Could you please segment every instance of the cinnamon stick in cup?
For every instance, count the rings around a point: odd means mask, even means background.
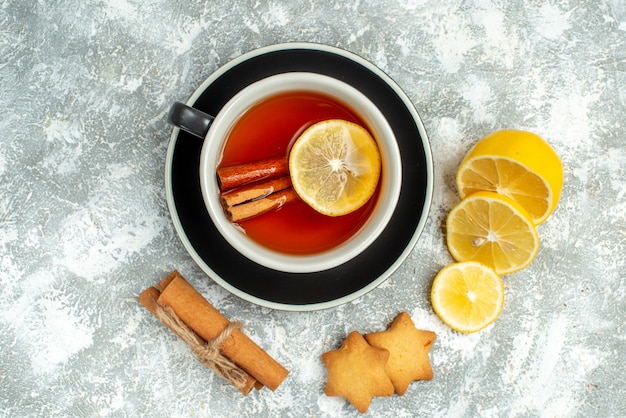
[[[232,189],[222,193],[220,197],[222,204],[225,208],[243,203],[248,201],[255,200],[266,197],[274,193],[285,189],[291,186],[291,180],[289,176],[281,176],[283,177],[272,178],[252,182],[243,186]]]
[[[206,341],[211,341],[219,337],[223,330],[231,323],[182,277],[178,271],[173,271],[156,286],[146,289],[139,297],[140,303],[152,312],[150,304],[155,303],[172,309],[178,318],[199,336]],[[226,340],[221,345],[221,353],[228,358],[250,376],[253,380],[246,378],[246,389],[241,391],[245,394],[255,385],[254,380],[274,390],[283,382],[289,372],[280,364],[250,339],[239,329],[234,329]],[[155,301],[153,299],[158,292],[158,296]]]
[[[232,222],[239,222],[263,214],[280,207],[297,199],[297,195],[291,186],[283,190],[278,191],[259,199],[247,201],[247,202],[224,208],[227,218]]]
[[[254,181],[275,177],[287,175],[289,171],[287,158],[283,157],[276,157],[235,165],[218,168],[216,173],[220,190],[225,191],[242,185]]]

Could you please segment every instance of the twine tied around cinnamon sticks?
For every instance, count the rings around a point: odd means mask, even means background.
[[[242,390],[246,383],[246,373],[220,352],[220,348],[223,342],[228,339],[233,331],[242,327],[241,322],[230,322],[220,333],[215,339],[205,342],[182,321],[171,308],[162,305],[157,303],[155,314],[159,320],[187,344],[198,361],[206,367],[212,370],[221,377],[229,382],[238,389]]]
[[[148,287],[138,297],[139,303],[143,306],[187,344],[200,362],[214,371],[238,389],[245,396],[253,389],[261,390],[264,386],[275,391],[290,372],[242,332],[241,323],[229,321],[196,290],[186,281],[178,271],[174,270],[155,286]]]

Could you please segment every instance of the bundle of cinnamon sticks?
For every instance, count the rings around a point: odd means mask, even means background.
[[[230,322],[184,279],[178,271],[173,271],[158,284],[143,291],[138,298],[139,302],[165,325],[188,344],[201,362],[215,371],[222,377],[231,383],[246,396],[253,388],[260,389],[265,385],[272,390],[276,390],[290,372],[245,335],[237,325]]]
[[[269,212],[297,199],[297,196],[291,185],[288,169],[288,163],[286,157],[276,157],[257,161],[218,168],[217,177],[221,192],[221,203],[228,218],[232,222],[239,222]]]

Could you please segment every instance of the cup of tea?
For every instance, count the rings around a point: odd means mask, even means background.
[[[274,270],[293,273],[307,273],[331,269],[349,261],[361,253],[377,239],[392,217],[399,198],[402,181],[401,155],[393,131],[381,111],[360,91],[338,79],[315,73],[291,72],[268,77],[251,84],[232,97],[216,115],[209,115],[179,102],[172,106],[168,118],[170,123],[203,139],[199,171],[203,199],[209,216],[218,231],[231,246],[251,261]],[[287,194],[290,190],[287,161],[292,145],[306,129],[319,122],[338,119],[354,123],[366,129],[375,141],[380,155],[381,169],[378,185],[372,197],[356,211],[340,216],[327,216],[312,208],[295,194]],[[246,180],[235,177],[221,177],[216,173],[229,172],[243,177],[256,170],[269,170],[260,174],[261,181],[273,185],[266,192],[226,202],[225,182],[233,180],[234,190],[245,188]],[[264,204],[271,206],[267,211],[258,210]],[[280,203],[272,206],[272,198]],[[282,181],[285,186],[275,186]]]

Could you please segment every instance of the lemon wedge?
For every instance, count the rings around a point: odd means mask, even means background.
[[[544,222],[555,209],[559,200],[563,183],[563,168],[560,158],[545,140],[534,133],[518,130],[501,130],[488,135],[477,142],[467,154],[459,166],[456,178],[457,188],[461,199],[478,191],[491,191],[510,196],[526,209],[535,225]]]

